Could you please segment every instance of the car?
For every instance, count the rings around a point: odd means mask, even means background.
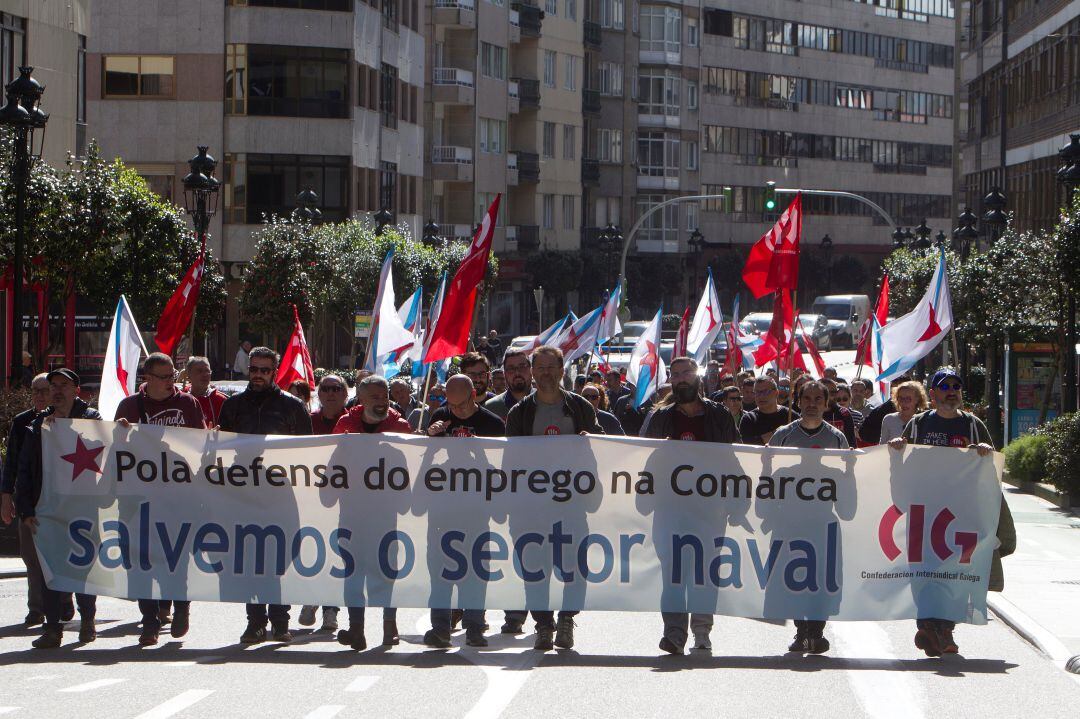
[[[523,349],[532,344],[536,337],[536,335],[525,335],[513,338],[509,344],[508,349]]]
[[[829,322],[831,346],[838,348],[853,348],[858,340],[860,327],[870,311],[870,301],[868,295],[828,295],[816,297],[812,305],[812,312],[824,315]]]
[[[755,334],[763,335],[767,333],[771,325],[772,319],[772,312],[753,312],[746,315],[741,322],[744,332]]]
[[[829,351],[832,347],[832,336],[828,319],[822,315],[818,314],[800,314],[799,317],[803,330],[810,336],[811,340],[820,351]]]

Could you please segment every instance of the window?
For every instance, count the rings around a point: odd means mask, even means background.
[[[596,227],[605,227],[609,224],[621,225],[621,198],[617,197],[597,197],[594,208]]]
[[[495,198],[496,193],[482,193],[476,193],[476,200],[475,217],[483,217]],[[507,204],[507,196],[503,195],[496,218],[496,227],[503,227],[505,223],[504,220]]]
[[[552,194],[542,194],[542,225],[543,229],[554,229],[554,216],[555,196]]]
[[[333,11],[353,11],[353,0],[230,0],[229,4],[237,6],[269,7]]]
[[[545,14],[552,16],[557,16],[557,12],[558,0],[545,0]]]
[[[482,153],[497,154],[501,154],[505,151],[506,145],[506,121],[485,118],[481,118],[479,122],[480,136],[480,150]]]
[[[698,170],[699,154],[699,146],[697,141],[687,141],[685,144],[686,170],[694,171]]]
[[[576,159],[576,127],[572,125],[563,125],[563,158],[570,160]]]
[[[638,174],[643,176],[660,177],[679,177],[679,169],[680,140],[677,135],[669,134],[659,131],[641,131],[638,138]]]
[[[500,47],[482,41],[481,46],[481,62],[482,74],[487,77],[498,79],[506,79],[506,64],[507,52],[506,48]]]
[[[699,207],[697,202],[688,202],[686,205],[686,221],[685,226],[687,230],[690,230],[699,228],[699,224],[698,215]],[[710,194],[702,192],[701,194]]]
[[[642,71],[638,78],[639,96],[639,114],[648,115],[665,115],[677,117],[680,113],[680,88],[681,80],[678,76],[657,71]]]
[[[565,59],[564,89],[572,91],[576,89],[576,80],[578,72],[579,58],[568,54]]]
[[[601,128],[597,130],[598,160],[602,162],[621,163],[623,158],[622,141],[622,129]]]
[[[601,27],[622,30],[625,26],[625,0],[600,0],[599,13]]]
[[[393,129],[397,127],[397,106],[398,68],[383,62],[380,73],[380,95],[379,100],[382,126]]]
[[[76,113],[76,142],[75,155],[82,157],[85,153],[87,115],[86,111],[87,93],[86,81],[87,37],[79,34],[77,49]]]
[[[381,0],[381,12],[383,19],[383,24],[385,28],[395,31],[397,31],[398,21],[398,0]]]
[[[346,118],[349,114],[348,103],[349,51],[342,49],[329,49],[285,46],[230,44],[226,46],[226,111],[231,114],[274,116]]]
[[[678,54],[681,50],[681,11],[671,7],[645,5],[640,8],[641,24],[641,35],[640,50],[645,51],[673,53]]]
[[[397,164],[385,161],[381,161],[379,171],[379,194],[380,208],[390,209],[393,214],[397,207],[396,196],[397,178]]]
[[[545,50],[544,55],[543,77],[544,85],[552,88],[556,87],[556,55],[555,51]]]
[[[565,0],[565,14],[568,19],[572,21],[577,21],[576,0]]]
[[[288,215],[295,207],[295,197],[302,189],[311,188],[318,194],[324,219],[331,221],[343,221],[348,214],[349,167],[351,158],[347,156],[272,154],[247,154],[246,159],[246,193],[241,193],[240,186],[234,186],[234,194],[246,194],[246,222],[251,225],[261,222],[264,214]],[[238,180],[234,174],[230,179]]]
[[[27,64],[26,57],[26,20],[22,18],[6,13],[0,13],[0,80],[5,86],[17,77],[19,67]]]
[[[698,109],[699,101],[699,92],[698,83],[695,81],[687,81],[687,107],[690,109]]]
[[[562,226],[564,230],[573,230],[577,226],[576,217],[576,202],[577,198],[573,195],[564,195],[562,198],[562,217],[563,221]]]
[[[623,65],[620,63],[608,62],[599,62],[598,69],[599,91],[601,95],[620,97],[623,93]]]
[[[653,213],[645,220],[640,229],[638,237],[642,240],[676,242],[678,235],[678,204],[672,204],[659,211]],[[662,195],[639,195],[637,199],[637,217],[639,218],[651,208],[669,198]]]
[[[175,91],[174,58],[169,56],[105,56],[104,61],[104,97],[172,97]]]
[[[555,154],[555,141],[556,127],[555,123],[549,122],[544,122],[542,130],[542,155],[546,158],[554,158]]]
[[[686,31],[687,45],[690,47],[698,47],[699,43],[699,29],[698,20],[695,18],[687,18],[686,23]]]

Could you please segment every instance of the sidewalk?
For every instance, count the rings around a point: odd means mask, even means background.
[[[1037,497],[1019,492],[1006,484],[1005,494],[1016,524],[1017,551],[1004,559],[1005,592],[988,594],[989,606],[1000,618],[1064,668],[1072,657],[1080,656],[1080,614],[1076,610],[1080,601],[1080,518]],[[1079,666],[1073,672],[1080,673]]]
[[[17,557],[0,557],[0,579],[16,578],[25,576],[26,572],[26,568],[21,558]]]

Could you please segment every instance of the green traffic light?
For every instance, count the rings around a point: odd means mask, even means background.
[[[776,208],[776,201],[773,199],[768,199],[765,203],[766,210],[772,210]]]
[[[763,207],[766,212],[773,212],[777,207],[775,188],[775,182],[771,181],[767,181],[765,184],[764,198]]]

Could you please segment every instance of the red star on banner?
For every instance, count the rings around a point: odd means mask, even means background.
[[[60,458],[72,464],[72,481],[75,481],[84,470],[93,472],[98,474],[102,473],[97,461],[98,456],[102,453],[104,447],[88,448],[83,441],[82,436],[77,436],[77,442],[75,451],[69,454],[63,455]]]
[[[934,308],[931,304],[930,311],[929,325],[923,334],[918,340],[920,342],[930,340],[942,332],[941,328],[937,322]]]

